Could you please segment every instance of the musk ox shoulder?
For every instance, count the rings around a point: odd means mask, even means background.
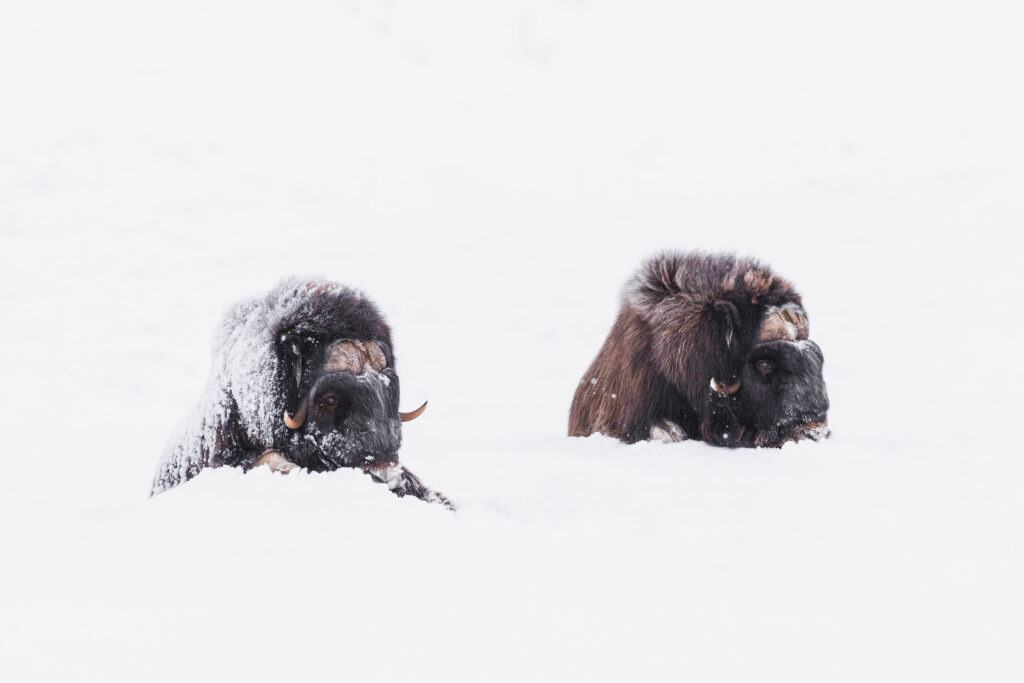
[[[425,405],[410,413],[399,412],[399,386],[390,329],[375,304],[358,291],[336,283],[319,280],[287,280],[262,297],[238,303],[228,312],[215,339],[211,372],[204,398],[163,452],[153,483],[151,495],[181,484],[208,467],[233,466],[247,470],[264,464],[283,474],[297,467],[319,472],[352,466],[363,470],[400,495],[410,495],[451,505],[444,497],[432,491],[398,462],[402,423],[419,415]]]
[[[601,433],[629,443],[651,439],[666,441],[697,439],[716,445],[777,447],[788,441],[828,437],[827,421],[828,399],[822,375],[823,354],[817,344],[809,340],[809,322],[800,296],[789,282],[755,259],[695,252],[664,252],[646,260],[626,285],[619,314],[607,339],[577,387],[570,411],[569,435],[580,436]]]

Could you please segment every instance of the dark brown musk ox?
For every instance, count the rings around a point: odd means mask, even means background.
[[[625,286],[619,315],[601,350],[581,380],[572,403],[569,421],[569,436],[586,436],[597,432],[631,443],[643,440],[678,441],[695,438],[718,446],[779,447],[788,441],[829,437],[826,415],[829,405],[822,373],[823,355],[818,345],[808,339],[809,327],[801,298],[790,283],[756,260],[720,254],[665,252],[646,260]]]
[[[152,485],[151,495],[176,486],[208,467],[231,466],[246,470],[263,465],[285,474],[297,467],[320,472],[346,467],[360,468],[400,496],[409,495],[453,507],[446,498],[428,488],[397,461],[402,437],[401,423],[419,416],[427,404],[409,413],[399,413],[399,386],[390,329],[375,305],[360,292],[328,281],[288,280],[260,298],[240,302],[229,311],[215,340],[212,370],[206,393],[195,413],[183,425],[164,451]]]

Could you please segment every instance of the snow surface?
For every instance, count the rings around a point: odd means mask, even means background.
[[[6,363],[0,410],[6,457],[0,485],[0,680],[379,680],[896,680],[1021,681],[1024,469],[1019,446],[1021,293],[1016,232],[1024,226],[1024,49],[1019,2],[698,3],[317,1],[37,2],[6,2],[0,11],[0,352]],[[802,290],[814,340],[825,350],[832,439],[769,451],[725,451],[694,443],[635,445],[564,437],[571,394],[614,320],[621,285],[643,256],[665,247],[738,250],[768,261]],[[313,475],[215,470],[151,500],[147,491],[163,446],[203,393],[213,332],[228,306],[293,274],[320,274],[364,289],[393,325],[405,410],[430,400],[426,415],[404,429],[403,463],[461,506],[457,514],[394,494],[356,471]]]

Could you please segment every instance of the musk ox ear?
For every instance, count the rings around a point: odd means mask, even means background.
[[[739,380],[744,360],[742,355],[745,349],[745,343],[740,312],[735,304],[730,301],[722,299],[714,301],[712,305],[714,322],[717,329],[717,338],[712,340],[712,364],[710,368],[710,390],[721,395],[733,395],[739,388]]]
[[[736,306],[732,302],[725,300],[716,300],[713,305],[714,312],[716,320],[722,333],[722,340],[726,348],[731,348],[735,342],[739,334],[741,322],[740,313]]]
[[[284,352],[285,366],[290,370],[287,374],[289,381],[293,381],[297,389],[301,385],[303,364],[303,358],[302,343],[300,337],[294,334],[285,334],[280,337],[281,346]],[[290,360],[290,368],[288,363]]]

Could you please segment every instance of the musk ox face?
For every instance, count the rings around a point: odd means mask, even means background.
[[[785,441],[828,437],[827,420],[828,400],[822,375],[823,355],[818,345],[809,340],[809,323],[799,295],[788,282],[757,261],[726,255],[667,252],[647,260],[626,287],[619,316],[603,346],[577,388],[570,413],[569,435],[608,434],[630,443],[648,439],[675,441],[690,438],[727,446],[781,446]]]
[[[312,470],[322,470],[396,462],[401,441],[401,420],[411,416],[399,412],[399,380],[391,364],[391,355],[384,341],[340,339],[329,341],[287,332],[280,337],[279,350],[284,360],[286,393],[288,397],[283,423],[291,431],[288,451],[293,462]]]

